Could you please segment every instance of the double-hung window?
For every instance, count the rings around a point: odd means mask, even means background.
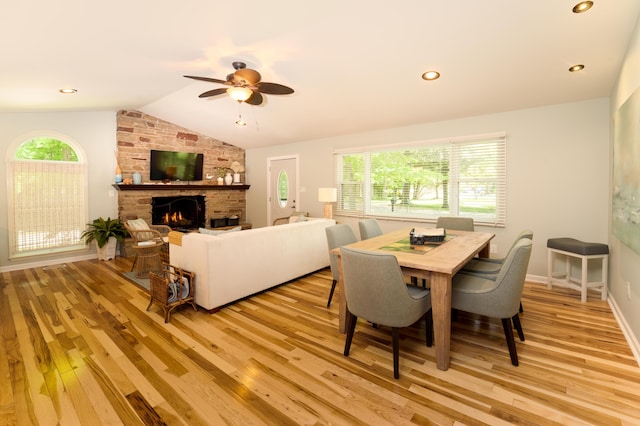
[[[54,137],[35,137],[26,141],[19,146],[8,161],[9,201],[9,231],[10,253],[11,258],[53,253],[81,249],[85,247],[81,239],[81,233],[86,227],[88,213],[87,178],[87,167],[82,157],[69,143]]]
[[[335,157],[336,182],[338,190],[337,214],[362,217],[371,216],[415,220],[435,219],[439,216],[461,216],[474,218],[474,223],[501,227],[506,225],[506,135],[496,134],[378,147],[373,147],[336,152]]]

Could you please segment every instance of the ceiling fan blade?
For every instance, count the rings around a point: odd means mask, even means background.
[[[263,101],[263,98],[261,94],[253,90],[253,94],[244,102],[253,105],[261,105]]]
[[[276,83],[262,82],[257,84],[256,83],[257,90],[262,93],[276,95],[280,95],[291,94],[295,92],[292,88]]]
[[[228,82],[227,81],[213,78],[206,77],[192,76],[184,75],[184,77],[192,79],[201,81],[217,83],[224,84],[228,84]]]
[[[227,89],[225,88],[216,88],[218,89],[213,89],[205,92],[199,95],[199,98],[204,98],[214,96],[221,94],[226,93]]]

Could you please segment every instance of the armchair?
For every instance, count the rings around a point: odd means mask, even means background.
[[[354,232],[350,225],[346,224],[339,224],[325,228],[325,229],[329,251],[358,241]],[[340,261],[337,255],[333,254],[330,254],[330,267],[332,274],[332,284],[326,307],[330,307],[331,302],[339,276],[338,262]]]
[[[529,230],[523,230],[518,235],[504,258],[475,258],[471,260],[460,270],[465,273],[476,274],[497,274],[511,251],[519,240],[523,238],[533,239],[533,231]]]
[[[455,230],[466,231],[474,232],[474,222],[473,218],[457,217],[437,217],[436,228],[442,228]]]
[[[518,235],[504,258],[497,259],[495,258],[475,258],[469,261],[460,271],[462,273],[480,276],[486,278],[494,279],[496,274],[498,274],[506,259],[515,246],[518,241],[523,238],[533,239],[533,231],[529,230],[523,230]],[[519,312],[523,312],[522,304],[520,304]]]
[[[347,304],[347,333],[344,351],[345,356],[349,355],[351,345],[358,317],[362,318],[378,325],[392,327],[393,364],[395,380],[399,378],[399,329],[410,326],[423,317],[426,322],[426,345],[431,347],[433,323],[431,308],[431,296],[429,290],[405,284],[402,272],[394,255],[359,250],[346,247],[341,247],[341,253],[344,282],[344,288]]]
[[[272,226],[280,225],[290,223],[294,223],[300,221],[304,221],[309,216],[309,212],[294,212],[293,214],[287,217],[282,217],[274,219],[272,223]]]
[[[518,314],[519,306],[531,252],[532,242],[527,237],[518,240],[495,277],[486,277],[461,273],[454,275],[452,283],[452,308],[480,315],[501,319],[510,355],[511,361],[514,366],[518,366],[518,358],[513,334],[512,321],[518,333],[520,340],[524,342],[524,336]]]
[[[136,245],[142,242],[146,242],[151,241],[164,243],[161,253],[161,260],[169,264],[169,248],[168,235],[171,230],[170,226],[162,225],[150,225],[143,219],[131,219],[124,222],[124,225],[134,241]],[[132,270],[133,270],[138,259],[137,253],[132,266]]]
[[[364,240],[378,236],[384,234],[377,220],[372,218],[370,219],[364,219],[359,221],[359,228],[361,239]]]

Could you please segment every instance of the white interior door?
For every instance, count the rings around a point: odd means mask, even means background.
[[[268,159],[269,164],[268,171],[269,192],[268,209],[268,223],[271,225],[276,218],[287,217],[299,209],[297,202],[299,196],[298,187],[298,159],[296,155],[292,157],[281,157]]]

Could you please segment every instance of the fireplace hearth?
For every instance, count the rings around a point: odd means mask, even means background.
[[[172,197],[152,197],[152,224],[157,225],[167,225],[176,230],[186,230],[197,229],[205,226],[206,221],[205,196],[174,196]]]

